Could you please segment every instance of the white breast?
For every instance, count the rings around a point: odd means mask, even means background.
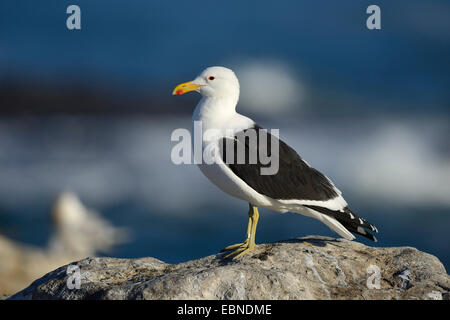
[[[214,184],[223,191],[234,197],[256,204],[263,205],[269,205],[266,197],[261,195],[251,188],[231,171],[231,170],[223,161],[220,155],[219,148],[219,140],[226,136],[232,131],[237,132],[254,126],[254,121],[247,117],[238,114],[235,110],[235,105],[229,106],[235,101],[228,101],[221,99],[203,98],[196,107],[192,119],[194,128],[194,121],[201,121],[201,125],[203,133],[202,140],[202,144],[203,150],[209,150],[203,154],[203,163],[198,165],[203,174]],[[213,138],[205,133],[212,130],[216,132]]]

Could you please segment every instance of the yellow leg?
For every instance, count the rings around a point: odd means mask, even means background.
[[[226,251],[240,247],[245,246],[247,246],[249,242],[249,235],[251,234],[251,230],[252,220],[249,216],[249,218],[247,232],[247,237],[244,242],[240,243],[239,243],[225,247],[222,251]]]
[[[251,233],[252,225],[252,220],[253,212],[252,207],[249,203],[249,208],[248,217],[249,217],[247,229],[247,237],[244,242],[228,246],[221,251],[226,251],[240,247],[248,245]]]
[[[255,246],[255,237],[257,225],[259,218],[259,213],[257,207],[253,206],[249,203],[249,220],[247,230],[247,239],[242,243],[237,244],[226,247],[224,250],[229,250],[236,249],[224,257],[226,259],[231,258],[234,260],[253,250]]]

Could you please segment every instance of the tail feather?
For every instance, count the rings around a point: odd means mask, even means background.
[[[326,215],[322,215],[321,220],[321,221],[344,238],[348,240],[354,240],[355,236],[345,227],[338,221],[335,219]]]
[[[346,228],[350,231],[354,233],[356,233],[369,239],[375,242],[377,242],[377,240],[375,236],[363,228],[359,226],[355,227],[354,225],[345,225]]]
[[[338,221],[339,223],[349,231],[358,234],[367,238],[373,241],[378,242],[374,235],[365,229],[378,233],[378,229],[372,224],[357,215],[353,212],[347,207],[344,208],[343,211],[337,211],[329,209],[324,207],[307,205],[304,206],[319,212]],[[337,232],[341,235],[343,234]]]

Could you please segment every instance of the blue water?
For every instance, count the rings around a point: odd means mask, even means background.
[[[408,112],[412,109],[432,108],[448,109],[449,66],[450,42],[448,19],[450,8],[448,1],[425,2],[418,0],[378,2],[382,9],[382,30],[368,31],[365,25],[367,3],[337,3],[331,0],[319,1],[259,1],[257,5],[251,2],[227,1],[219,4],[206,0],[196,1],[196,6],[184,1],[138,0],[129,1],[77,0],[82,12],[82,31],[68,31],[65,25],[69,1],[47,0],[43,3],[30,0],[17,1],[3,1],[0,5],[0,81],[10,81],[65,84],[80,83],[94,86],[121,88],[127,92],[134,90],[142,94],[160,89],[162,85],[174,86],[181,79],[189,79],[206,67],[219,64],[235,68],[247,61],[271,59],[282,61],[315,88],[361,95],[362,99],[379,100],[380,96],[389,101],[389,109]],[[360,103],[362,108],[380,108],[381,104]]]

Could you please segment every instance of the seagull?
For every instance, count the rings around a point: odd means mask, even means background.
[[[127,228],[114,226],[97,212],[85,207],[79,198],[74,192],[66,191],[60,194],[54,203],[51,215],[52,221],[55,228],[55,232],[49,243],[49,251],[53,254],[63,254],[83,258],[87,256],[92,256],[100,252],[108,253],[112,251],[115,246],[128,242],[131,237],[131,233]]]
[[[258,206],[279,212],[293,212],[319,220],[347,240],[355,240],[354,232],[377,242],[372,232],[378,232],[376,227],[350,210],[340,190],[336,188],[332,181],[301,158],[297,152],[277,137],[261,127],[251,119],[236,112],[236,107],[239,99],[240,89],[238,78],[232,70],[224,67],[216,66],[204,69],[194,80],[180,84],[173,89],[172,95],[182,95],[193,90],[202,96],[193,113],[192,120],[192,130],[202,128],[202,150],[211,150],[202,154],[205,161],[195,162],[206,177],[224,192],[249,204],[247,236],[243,242],[224,248],[226,259],[237,259],[250,252],[255,248],[255,236],[259,217]],[[255,162],[247,161],[253,152],[259,154],[260,151],[268,151],[278,163],[278,170],[271,174],[262,174],[262,169],[268,166],[258,156]],[[253,130],[268,135],[263,143],[260,134],[256,143],[249,143],[249,139],[245,140],[245,134]],[[236,154],[238,150],[245,150],[245,162],[239,160]],[[279,146],[277,151],[273,146]]]

